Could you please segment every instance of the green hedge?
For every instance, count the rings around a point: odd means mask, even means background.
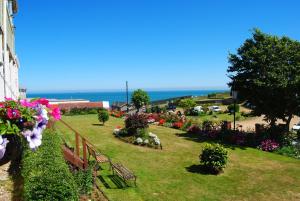
[[[24,190],[23,195],[25,200],[35,201],[36,200],[42,201],[47,200],[55,201],[53,200],[66,201],[73,201],[78,200],[78,192],[76,183],[73,176],[70,171],[63,157],[61,146],[61,140],[57,133],[53,131],[45,130],[43,136],[43,144],[34,152],[28,149],[24,151],[23,159],[22,164],[22,175],[24,179]]]
[[[94,114],[97,114],[99,109],[99,107],[91,108],[83,107],[85,108],[80,108],[74,107],[76,108],[72,108],[69,110],[61,109],[62,114],[65,115],[69,116],[78,115]]]

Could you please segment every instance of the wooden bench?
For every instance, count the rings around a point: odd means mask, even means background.
[[[126,184],[127,184],[126,181],[130,180],[134,180],[135,187],[136,185],[136,177],[133,173],[133,172],[128,169],[121,164],[119,163],[112,163],[111,165],[114,176],[116,174],[123,179]]]
[[[105,155],[95,150],[92,145],[91,145],[87,143],[86,145],[88,150],[89,156],[88,160],[90,159],[90,155],[91,156],[96,160],[97,164],[106,163],[110,163],[111,165],[111,162],[109,158],[110,157],[108,157]]]

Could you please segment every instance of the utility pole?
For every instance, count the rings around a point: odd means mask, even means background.
[[[126,92],[127,106],[127,113],[129,113],[129,101],[128,88],[128,81],[126,81]]]

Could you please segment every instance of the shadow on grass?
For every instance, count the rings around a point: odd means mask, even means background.
[[[123,189],[128,187],[126,183],[119,177],[116,175],[108,175],[107,177],[111,182],[107,181],[104,177],[100,175],[99,177],[98,175],[98,178],[107,189]],[[110,185],[109,182],[110,184],[112,181],[113,185]]]
[[[207,175],[217,175],[222,172],[215,172],[210,170],[199,164],[200,165],[192,165],[188,167],[185,168],[188,172],[200,174]]]
[[[216,140],[208,139],[204,137],[201,136],[201,134],[194,133],[190,133],[186,132],[187,133],[176,133],[175,135],[179,137],[187,140],[196,142],[201,143],[205,143],[203,142],[210,143],[218,143],[222,145],[226,148],[233,150],[237,149],[237,148],[242,150],[246,150],[247,146],[234,145],[229,143],[226,143],[221,140]]]
[[[96,123],[91,124],[94,126],[104,126],[104,124]]]

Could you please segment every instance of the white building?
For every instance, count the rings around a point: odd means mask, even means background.
[[[18,59],[15,52],[15,27],[13,23],[13,19],[18,10],[17,0],[0,0],[0,101],[4,101],[4,97],[7,97],[15,99],[19,99],[19,83],[18,76],[19,64]]]

